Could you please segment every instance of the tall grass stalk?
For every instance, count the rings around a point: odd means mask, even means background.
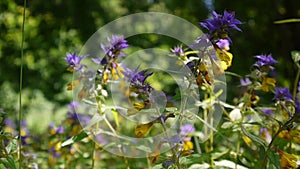
[[[22,141],[21,137],[22,125],[22,114],[23,116],[22,107],[22,90],[23,72],[23,61],[24,49],[24,45],[25,35],[24,37],[25,24],[26,4],[26,0],[24,0],[23,9],[23,15],[21,31],[21,61],[20,70],[20,74],[19,81],[20,79],[19,86],[19,110],[18,114],[19,124],[19,136],[18,134],[19,142],[19,169],[21,169],[22,165],[22,156],[21,152],[22,148]]]

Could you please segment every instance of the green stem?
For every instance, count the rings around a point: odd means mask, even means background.
[[[267,152],[271,149],[273,144],[277,137],[281,132],[282,131],[291,123],[294,121],[294,117],[296,116],[294,116],[291,118],[282,125],[279,129],[274,135],[272,138],[271,142],[270,143],[267,148],[265,155],[264,154],[263,164],[262,168],[265,168],[267,164]],[[284,108],[286,108],[285,105]]]
[[[96,147],[96,143],[94,142],[91,154],[92,154],[92,160],[91,169],[94,169],[95,163],[95,153]]]
[[[149,156],[147,156],[146,160],[147,158],[147,165],[148,169],[152,169],[151,162]]]
[[[293,96],[294,99],[296,99],[296,95],[298,86],[298,83],[300,75],[300,69],[299,67],[297,73],[294,83]]]
[[[236,159],[235,164],[235,169],[239,168],[238,167],[238,162],[239,156],[240,146],[241,134],[239,131],[238,136],[238,141],[236,149],[236,157],[235,161]]]
[[[24,0],[23,9],[23,18],[21,32],[22,32],[21,35],[22,36],[21,41],[21,58],[20,75],[19,92],[19,110],[18,114],[19,122],[19,136],[18,134],[19,140],[19,169],[21,169],[22,165],[22,153],[21,155],[22,145],[21,133],[22,129],[22,113],[23,115],[22,108],[22,89],[23,71],[23,63],[24,47],[24,43],[25,35],[24,37],[25,27],[25,23],[26,5],[26,0]]]

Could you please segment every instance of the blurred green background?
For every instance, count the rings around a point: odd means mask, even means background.
[[[93,0],[86,1],[78,0],[68,1],[64,0],[42,1],[33,1],[29,0],[27,4],[25,32],[24,65],[24,73],[23,82],[24,86],[23,101],[25,118],[29,115],[46,122],[59,120],[59,115],[66,111],[63,106],[71,101],[72,94],[66,91],[66,84],[72,79],[72,75],[66,71],[67,67],[64,60],[66,52],[80,51],[81,47],[92,34],[102,26],[111,21],[125,15],[140,12],[154,11],[170,13],[183,18],[196,25],[207,18],[213,9],[222,14],[224,9],[236,12],[236,17],[244,23],[241,27],[243,33],[235,31],[230,35],[233,42],[231,51],[234,55],[233,66],[227,70],[242,75],[249,73],[250,67],[254,62],[254,55],[271,53],[279,62],[277,68],[278,86],[292,87],[296,69],[290,56],[291,50],[300,50],[299,40],[300,36],[300,23],[274,24],[274,21],[291,18],[300,18],[300,0],[246,0],[242,1],[222,0],[218,1],[208,0],[193,0],[189,1],[175,0]],[[23,1],[0,0],[0,7],[0,105],[11,117],[16,116],[18,108],[18,94],[19,86],[21,30]],[[179,43],[174,40],[161,36],[154,37],[141,35],[129,39],[129,44],[143,48],[152,47],[160,47],[168,48]],[[230,76],[226,78],[229,83],[227,97],[231,99],[239,94],[232,85],[240,84],[238,78]]]

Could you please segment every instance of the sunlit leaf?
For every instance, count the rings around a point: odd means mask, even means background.
[[[300,67],[300,62],[299,64],[300,58],[300,51],[292,51],[291,54],[293,60],[295,64],[296,64],[299,69]]]
[[[266,146],[265,142],[260,138],[254,135],[253,135],[250,133],[241,125],[242,132],[253,141],[260,144],[260,145],[265,146]]]
[[[61,146],[62,147],[72,144],[81,140],[89,136],[88,135],[88,134],[82,131],[81,133],[75,136],[74,136],[67,140],[62,143]]]
[[[278,24],[291,23],[296,22],[300,22],[300,19],[296,18],[291,18],[293,19],[288,19],[276,21],[273,23]]]

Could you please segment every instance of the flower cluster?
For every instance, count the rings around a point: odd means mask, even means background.
[[[220,65],[223,70],[225,70],[229,67],[231,66],[233,55],[229,52],[230,48],[229,46],[231,42],[231,37],[230,39],[229,34],[230,30],[236,30],[241,31],[241,29],[236,25],[242,24],[242,22],[237,19],[235,19],[235,13],[233,12],[230,13],[225,10],[223,14],[224,15],[217,14],[214,10],[212,13],[213,17],[212,19],[208,19],[204,21],[199,23],[200,25],[201,26],[209,31],[207,35],[211,42],[214,46],[217,52],[217,56],[220,61],[221,61]]]
[[[124,90],[127,91],[126,95],[130,97],[133,103],[133,107],[128,109],[127,114],[130,115],[135,114],[141,110],[149,106],[149,101],[150,93],[153,89],[150,84],[146,83],[146,79],[152,75],[154,73],[149,73],[145,70],[138,72],[139,67],[134,70],[124,67],[125,70],[123,74],[124,74],[125,78],[126,81],[130,82],[128,90]]]
[[[81,71],[85,65],[83,64],[81,64],[82,59],[86,57],[84,56],[80,56],[76,55],[75,51],[74,53],[67,53],[66,56],[65,60],[67,61],[68,65],[68,71],[72,72],[75,71]]]
[[[105,56],[101,59],[97,58],[92,59],[96,64],[101,65],[105,68],[99,70],[98,74],[99,73],[101,77],[101,80],[106,83],[109,78],[109,74],[115,80],[116,80],[120,77],[122,77],[123,68],[119,65],[118,60],[119,57],[123,57],[127,55],[122,50],[128,48],[129,46],[123,36],[120,36],[112,35],[112,39],[108,38],[107,39],[110,45],[106,46],[102,44],[101,45],[102,50],[105,52]]]

